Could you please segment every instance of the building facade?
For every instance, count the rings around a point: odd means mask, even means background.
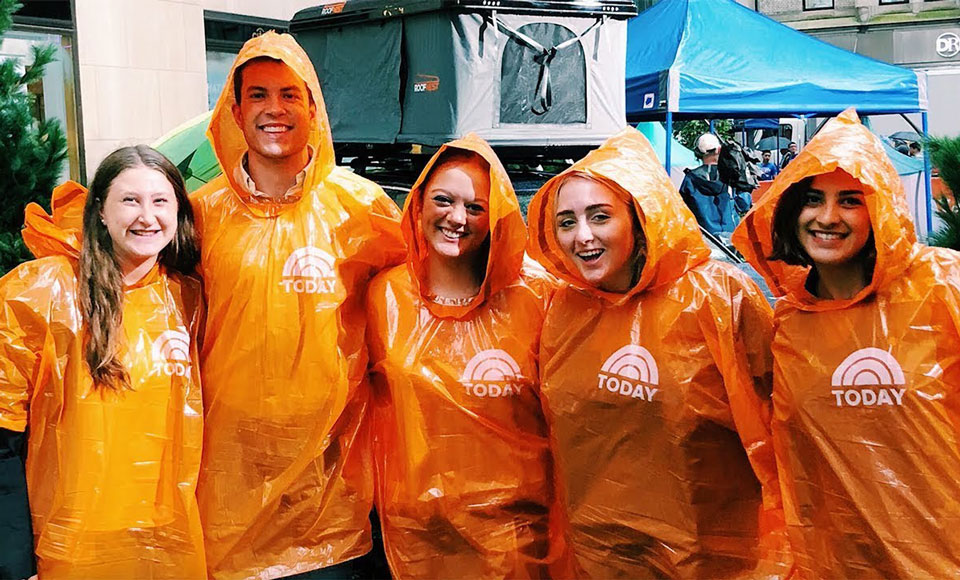
[[[104,156],[119,146],[151,142],[187,121],[207,111],[219,93],[235,55],[245,40],[266,29],[285,30],[288,22],[298,10],[319,4],[321,0],[78,0],[20,0],[25,5],[14,17],[14,28],[0,43],[0,59],[13,56],[28,66],[31,44],[56,44],[59,60],[48,68],[41,83],[29,89],[37,95],[37,117],[60,119],[67,133],[69,162],[63,177],[86,182]]]
[[[60,118],[68,137],[68,163],[63,176],[85,182],[105,155],[121,145],[150,142],[209,109],[218,96],[235,54],[246,39],[266,29],[284,30],[295,12],[324,2],[318,0],[23,0],[24,7],[15,15],[15,28],[0,42],[0,59],[13,57],[28,66],[31,45],[55,44],[59,61],[48,67],[43,81],[28,88],[37,96],[37,118]],[[960,90],[960,0],[736,0],[742,4],[822,40],[863,55],[927,73],[931,133],[960,135],[960,115],[955,108]],[[880,133],[908,129],[901,120],[880,117],[875,122]],[[758,56],[777,53],[778,46],[764,46],[764,39],[745,39],[756,44]],[[637,0],[641,10],[658,0]],[[911,120],[919,126],[918,115]]]
[[[751,7],[777,20],[829,43],[859,54],[926,73],[929,104],[929,121],[931,135],[960,135],[960,112],[957,107],[960,94],[960,0],[755,0]],[[908,129],[901,120],[886,116],[875,118],[874,128],[882,134]],[[776,53],[777,46],[764,47],[762,39],[756,39],[758,51]],[[911,120],[919,127],[919,115],[911,115]]]

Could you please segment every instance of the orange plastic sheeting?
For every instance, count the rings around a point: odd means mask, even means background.
[[[289,204],[253,199],[233,180],[247,146],[230,110],[234,104],[232,70],[213,114],[208,134],[225,173],[192,196],[202,244],[201,267],[209,310],[202,352],[206,422],[203,467],[198,491],[211,575],[216,578],[275,578],[329,566],[365,554],[371,547],[368,513],[373,502],[373,474],[368,451],[359,444],[360,425],[370,397],[364,382],[367,360],[364,338],[363,292],[371,276],[383,267],[399,263],[406,254],[399,226],[399,210],[377,185],[334,165],[331,135],[316,74],[306,54],[290,36],[268,32],[245,43],[233,67],[262,55],[281,60],[304,80],[318,109],[309,140],[314,155],[306,169],[302,196]]]
[[[562,494],[567,508],[571,545],[585,576],[596,578],[712,578],[782,576],[789,573],[775,463],[769,429],[771,364],[768,345],[772,334],[770,309],[756,285],[733,265],[711,261],[695,220],[660,165],[646,138],[628,128],[542,187],[530,204],[531,255],[570,285],[558,290],[548,310],[541,340],[541,386],[554,441]],[[617,192],[635,211],[646,239],[647,257],[637,284],[625,294],[607,293],[587,285],[562,250],[554,229],[557,193],[562,181],[573,173],[587,174]]]
[[[40,578],[202,578],[205,574],[203,542],[195,491],[199,469],[203,426],[196,337],[203,317],[200,282],[168,273],[159,265],[138,283],[125,289],[123,313],[124,363],[130,375],[133,391],[118,392],[95,388],[84,360],[76,260],[80,247],[80,220],[86,192],[78,184],[68,183],[54,192],[52,217],[31,203],[24,238],[39,259],[21,265],[0,279],[0,428],[28,432],[27,481]]]
[[[773,431],[789,532],[800,577],[942,578],[960,575],[960,538],[950,525],[960,519],[960,450],[958,444],[960,365],[960,298],[960,253],[918,245],[900,180],[879,142],[850,110],[829,122],[777,179],[769,194],[746,216],[733,241],[782,297],[777,306],[773,354],[775,362]],[[876,264],[870,284],[852,300],[817,300],[803,287],[809,270],[766,259],[772,252],[772,220],[777,204],[790,184],[840,168],[862,183],[876,243]]]
[[[557,281],[535,264],[523,265],[526,232],[519,205],[506,171],[486,142],[472,134],[441,147],[411,190],[404,209],[403,230],[410,251],[406,263],[381,274],[373,281],[367,301],[371,319],[368,334],[377,408],[374,423],[378,502],[386,553],[395,578],[544,578],[548,576],[550,508],[553,499],[550,456],[539,394],[537,353],[540,329],[547,301]],[[475,152],[490,164],[490,241],[486,275],[479,294],[465,305],[440,304],[429,296],[425,263],[429,249],[420,224],[424,180],[439,156],[450,147]]]

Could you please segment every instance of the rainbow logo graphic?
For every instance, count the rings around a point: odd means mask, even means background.
[[[636,398],[646,401],[653,401],[656,394],[659,390],[659,373],[656,361],[650,352],[644,347],[632,344],[628,344],[610,355],[603,364],[598,375],[598,388],[627,397]]]
[[[280,283],[286,292],[313,294],[326,294],[335,292],[336,282],[335,259],[328,253],[321,249],[311,246],[306,246],[291,253],[284,264]]]
[[[152,344],[151,353],[153,364],[150,375],[165,374],[169,376],[186,376],[191,370],[190,343],[190,337],[185,327],[179,325],[177,328],[164,331]]]
[[[479,397],[499,397],[519,395],[524,381],[518,363],[506,352],[500,349],[488,349],[477,353],[467,364],[461,376],[460,381],[468,395]]]
[[[658,368],[655,360],[648,350],[641,346],[629,344],[619,349],[608,358],[601,367],[601,372],[618,376],[640,382],[655,385],[659,384],[659,377]]]
[[[888,352],[872,346],[857,350],[845,358],[834,371],[831,382],[834,389],[830,392],[835,398],[835,406],[844,407],[903,406],[906,380],[900,363]],[[929,398],[926,394],[917,392],[920,395]],[[939,399],[943,394],[933,396]]]
[[[832,377],[832,386],[837,387],[866,386],[888,386],[905,384],[905,377],[899,362],[889,353],[876,347],[868,347],[856,351],[849,355],[835,370]]]

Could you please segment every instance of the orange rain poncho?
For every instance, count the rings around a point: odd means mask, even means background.
[[[27,480],[40,578],[202,578],[205,574],[203,542],[195,491],[199,469],[203,425],[195,339],[203,320],[200,281],[170,273],[159,264],[138,283],[125,288],[123,309],[124,361],[133,390],[120,392],[94,387],[84,359],[77,274],[82,210],[86,191],[70,181],[53,192],[53,217],[34,204],[28,207],[24,240],[39,259],[20,265],[0,281],[0,428],[29,432]]]
[[[555,281],[536,264],[523,265],[526,234],[520,208],[505,170],[486,142],[472,134],[443,146],[428,164],[406,199],[402,228],[410,251],[407,263],[380,274],[372,283],[368,299],[370,357],[377,401],[375,459],[377,470],[378,505],[386,552],[393,574],[399,578],[539,578],[547,576],[549,510],[553,499],[547,434],[539,397],[537,355],[540,328],[546,304]],[[465,305],[441,305],[427,295],[425,262],[429,249],[420,224],[424,180],[440,154],[448,148],[469,149],[490,163],[490,241],[486,275],[479,294]]]
[[[396,205],[373,183],[335,165],[331,135],[316,74],[306,54],[290,36],[268,32],[245,43],[233,67],[262,55],[281,60],[305,81],[318,111],[308,142],[314,153],[306,171],[301,198],[287,203],[252,199],[235,179],[235,170],[246,150],[245,140],[230,111],[234,102],[231,71],[212,117],[208,133],[224,173],[192,196],[202,244],[201,268],[209,311],[201,355],[206,423],[203,464],[198,492],[204,528],[210,574],[216,578],[275,578],[326,567],[363,555],[372,548],[368,515],[373,501],[373,475],[368,452],[357,439],[370,396],[364,380],[367,363],[364,335],[363,293],[371,276],[383,267],[399,263],[405,254]]]
[[[773,432],[790,541],[800,577],[942,578],[960,576],[960,538],[951,524],[960,520],[960,449],[958,445],[960,363],[960,253],[918,245],[901,182],[879,142],[850,110],[828,123],[788,167],[737,230],[733,241],[783,298],[777,303],[773,354],[775,363]],[[772,221],[777,204],[791,183],[840,168],[862,183],[876,243],[876,264],[870,284],[851,300],[817,300],[804,287],[809,269],[766,259],[772,253]]]
[[[530,204],[531,255],[570,285],[557,291],[546,316],[541,341],[541,385],[559,472],[559,491],[566,503],[571,546],[585,575],[596,578],[710,578],[774,576],[789,572],[774,458],[768,427],[769,415],[771,311],[756,285],[733,265],[712,261],[694,218],[667,177],[648,142],[639,132],[628,128],[542,187]],[[565,255],[554,231],[558,187],[571,172],[586,173],[616,191],[635,211],[646,239],[646,261],[636,285],[625,294],[608,293],[588,285]]]

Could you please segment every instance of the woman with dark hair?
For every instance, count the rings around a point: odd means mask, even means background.
[[[472,134],[443,146],[428,164],[407,197],[401,222],[408,249],[407,263],[382,272],[372,281],[368,296],[368,335],[376,409],[371,426],[375,436],[376,495],[387,558],[395,578],[434,578],[523,579],[548,577],[552,558],[548,530],[553,496],[546,426],[541,409],[537,379],[537,349],[541,320],[554,280],[534,264],[524,263],[525,231],[520,208],[505,170],[486,142]]]
[[[0,428],[5,437],[27,432],[26,488],[29,494],[37,569],[41,578],[200,578],[206,575],[201,529],[195,494],[202,439],[202,414],[195,341],[203,314],[200,283],[190,276],[197,259],[192,212],[180,173],[163,155],[146,146],[120,148],[106,157],[97,170],[89,193],[71,181],[54,191],[51,217],[36,205],[28,207],[23,237],[37,259],[21,265],[0,280],[0,332],[4,345],[0,353]]]
[[[960,254],[918,244],[901,182],[879,139],[860,123],[855,112],[850,109],[828,123],[787,168],[736,231],[732,240],[778,295],[773,343],[774,375],[772,430],[790,542],[800,578],[943,578],[960,576],[960,539],[951,526],[960,519],[960,409],[956,405],[960,379]]]
[[[771,312],[759,289],[737,268],[711,259],[692,212],[686,207],[646,139],[634,129],[627,129],[545,184],[529,204],[530,254],[567,283],[555,293],[544,320],[540,352],[542,393],[557,465],[558,487],[569,521],[567,535],[582,576],[596,578],[752,578],[785,576],[789,571],[775,467],[766,418],[769,412]]]

